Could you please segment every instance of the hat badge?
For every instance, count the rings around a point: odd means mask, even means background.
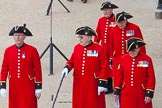
[[[136,48],[138,48],[138,45],[136,45]]]
[[[85,35],[89,34],[87,33],[89,32],[85,32]]]
[[[24,29],[24,34],[26,31],[26,29]]]
[[[124,17],[124,20],[126,20],[126,17]]]

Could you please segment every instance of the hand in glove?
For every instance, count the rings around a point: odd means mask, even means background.
[[[35,96],[39,99],[41,95],[41,89],[35,89]]]
[[[6,89],[2,88],[0,89],[0,93],[2,97],[6,97],[7,96]]]
[[[106,88],[104,87],[98,86],[98,95],[102,94],[101,93],[101,92],[105,92],[106,90]]]
[[[64,68],[62,71],[61,78],[66,77],[68,74],[68,68]]]

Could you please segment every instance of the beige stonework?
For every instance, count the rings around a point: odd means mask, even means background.
[[[61,0],[64,4],[70,11],[70,13],[67,12],[57,0],[53,0],[52,11],[52,34],[51,33],[51,16],[46,16],[46,13],[50,0],[0,0],[0,55],[0,62],[2,62],[4,52],[5,48],[14,43],[13,38],[7,35],[13,26],[17,25],[21,25],[26,23],[28,28],[31,30],[34,36],[26,38],[26,42],[35,46],[41,54],[50,42],[50,36],[52,35],[53,41],[54,44],[69,58],[73,49],[73,47],[78,41],[75,31],[78,27],[87,25],[95,29],[96,27],[98,18],[103,15],[100,9],[101,4],[106,0],[88,0],[86,4],[81,2],[80,0],[73,0],[73,2],[69,2],[65,0]],[[155,72],[157,80],[155,95],[153,101],[154,108],[161,108],[162,104],[162,92],[161,94],[162,86],[162,25],[162,21],[155,18],[155,12],[157,1],[155,0],[108,0],[111,2],[119,6],[120,7],[113,12],[115,13],[125,11],[131,13],[134,17],[129,20],[139,25],[141,29],[146,43],[147,53],[152,57],[154,64]],[[61,72],[63,68],[66,61],[54,48],[53,62],[54,70],[52,76],[49,76],[49,49],[47,52],[42,58],[41,60],[43,72],[43,86],[42,95],[38,102],[39,108],[51,108],[52,106],[51,95],[55,95],[61,80]],[[72,84],[73,75],[71,70],[71,73],[64,80],[56,102],[55,108],[71,108]],[[109,94],[111,95],[106,95],[107,108],[113,108],[113,94]],[[0,96],[0,108],[7,108],[7,98],[3,99]]]

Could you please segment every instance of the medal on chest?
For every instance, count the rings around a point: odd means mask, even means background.
[[[87,52],[87,56],[98,57],[98,51],[96,50],[88,50]]]
[[[113,27],[117,24],[115,22],[110,22],[109,27]]]
[[[127,31],[126,32],[126,36],[134,36],[134,30],[129,30]]]
[[[23,58],[27,57],[26,56],[25,52],[22,52],[22,56],[21,54],[22,58]]]
[[[137,66],[138,67],[148,67],[149,66],[149,62],[147,61],[138,61]]]

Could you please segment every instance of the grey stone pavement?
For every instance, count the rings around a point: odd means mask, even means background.
[[[64,8],[57,0],[53,0],[52,11],[52,15],[46,16],[48,6],[51,0],[1,0],[0,3],[0,40],[0,62],[2,62],[4,52],[5,48],[14,43],[13,38],[7,35],[13,26],[17,25],[21,25],[26,22],[28,28],[31,30],[34,35],[33,37],[27,37],[25,41],[30,44],[34,45],[38,50],[40,54],[43,52],[50,42],[50,37],[52,37],[52,41],[69,59],[74,46],[78,41],[74,33],[78,27],[87,25],[95,29],[97,22],[98,18],[102,16],[102,11],[100,11],[100,5],[106,0],[88,0],[88,3],[84,4],[79,0],[75,0],[72,3],[65,0],[61,0],[64,4],[70,11],[69,14]],[[162,66],[162,37],[162,19],[155,19],[155,10],[157,6],[157,0],[109,0],[119,6],[120,8],[114,11],[114,13],[125,11],[130,13],[135,17],[129,20],[139,25],[142,31],[144,37],[147,44],[147,52],[153,59],[156,77],[157,78],[155,95],[153,101],[154,108],[161,108],[162,104],[162,95],[161,91],[162,87],[161,80],[162,82],[162,72],[161,74]],[[49,68],[49,49],[41,59],[43,72],[43,86],[42,95],[38,102],[39,108],[52,108],[51,94],[55,96],[61,80],[61,72],[63,68],[66,61],[58,52],[55,48],[53,48],[54,54],[53,59],[53,75],[49,75],[50,71]],[[72,71],[63,81],[57,100],[55,104],[55,108],[71,108],[72,84]],[[114,108],[113,103],[113,95],[106,95],[106,100],[107,108]],[[7,98],[0,97],[0,108],[7,108]],[[50,25],[52,21],[52,26]]]

